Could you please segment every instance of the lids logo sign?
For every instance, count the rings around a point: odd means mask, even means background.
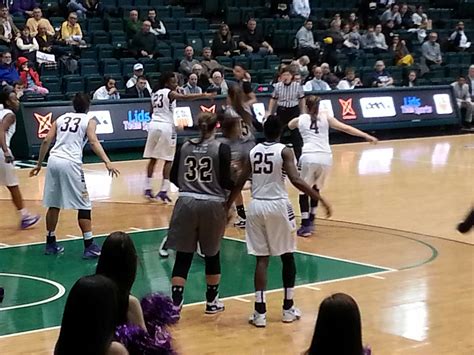
[[[421,98],[414,96],[410,96],[408,97],[404,97],[403,101],[403,105],[401,107],[402,114],[414,114],[418,115],[425,114],[429,114],[433,112],[433,107],[428,105],[422,106],[421,103]]]
[[[46,137],[52,125],[52,112],[49,113],[45,115],[43,115],[36,113],[33,114],[35,118],[38,123],[38,127],[37,134],[38,138],[42,139]]]
[[[352,120],[357,118],[356,114],[352,106],[352,102],[353,100],[354,99],[350,98],[346,100],[340,99],[338,100],[341,106],[342,110],[342,119],[345,120]]]
[[[387,96],[383,97],[375,97],[361,98],[360,102],[362,113],[365,118],[370,118],[391,117],[396,116],[396,112],[393,99],[391,96]]]

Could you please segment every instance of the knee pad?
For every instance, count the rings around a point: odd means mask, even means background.
[[[285,288],[290,288],[294,287],[295,283],[296,271],[296,266],[293,253],[288,253],[281,255],[282,265],[282,274],[283,284]]]
[[[179,252],[179,250],[176,254],[175,264],[174,265],[172,273],[172,277],[180,277],[186,279],[190,268],[192,263],[193,255],[195,253],[191,253]]]
[[[221,273],[220,256],[220,252],[217,253],[217,254],[211,257],[207,256],[205,256],[205,271],[206,275],[217,275]]]
[[[91,220],[91,210],[78,210],[78,219],[84,219]]]

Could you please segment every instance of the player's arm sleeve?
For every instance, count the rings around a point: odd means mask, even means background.
[[[227,190],[231,190],[234,186],[234,184],[231,178],[231,151],[229,146],[225,144],[221,143],[219,149],[219,156],[220,168],[219,175],[220,179],[219,184],[220,182],[221,187]]]
[[[180,161],[181,147],[183,146],[178,146],[176,151],[175,154],[172,166],[170,173],[170,181],[174,184],[179,188],[178,178],[179,172],[179,165]]]

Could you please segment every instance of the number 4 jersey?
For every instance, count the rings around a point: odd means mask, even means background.
[[[283,163],[282,152],[286,145],[279,143],[272,142],[274,143],[265,142],[257,145],[250,151],[250,159],[252,170],[252,196],[254,199],[265,200],[269,200],[288,199],[288,195],[285,183],[286,175],[283,168]]]
[[[56,141],[53,148],[51,150],[50,155],[70,160],[79,164],[82,164],[83,148],[87,141],[87,129],[90,117],[83,113],[66,113],[58,118],[55,122],[57,127],[56,137]]]
[[[209,139],[202,142],[198,139],[193,139],[184,143],[179,152],[179,157],[178,174],[177,178],[180,192],[180,196],[187,196],[199,199],[225,201],[227,195],[226,190],[230,189],[233,185],[230,179],[230,167],[231,155],[229,146],[214,139]],[[172,171],[172,181],[174,180],[173,175],[174,165]]]
[[[298,123],[298,128],[303,140],[302,156],[299,163],[313,161],[325,165],[332,165],[332,154],[329,142],[329,124],[326,112],[321,112],[318,116],[317,120],[313,120],[309,114],[303,114],[299,116]]]

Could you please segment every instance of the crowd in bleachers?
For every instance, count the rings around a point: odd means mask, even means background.
[[[29,100],[49,100],[66,99],[76,92],[85,91],[97,98],[142,97],[141,90],[128,90],[127,80],[145,74],[148,90],[157,83],[161,73],[170,70],[180,73],[180,83],[187,92],[213,91],[223,92],[229,80],[235,80],[230,72],[237,63],[247,70],[254,84],[272,84],[281,62],[294,63],[306,88],[328,89],[318,78],[320,66],[325,72],[323,79],[332,90],[360,87],[406,86],[454,83],[460,75],[468,76],[468,66],[474,62],[471,42],[474,37],[474,22],[468,12],[473,10],[469,2],[449,4],[456,9],[434,8],[437,2],[397,3],[393,1],[321,0],[267,1],[231,0],[220,2],[215,0],[176,2],[187,6],[169,6],[166,0],[71,0],[67,1],[43,0],[40,5],[33,0],[13,0],[0,7],[0,79],[4,88],[22,87],[28,94],[23,98]],[[113,84],[108,95],[93,94]],[[138,63],[143,66],[142,72],[134,72],[133,67]],[[471,79],[467,82],[472,96]]]

